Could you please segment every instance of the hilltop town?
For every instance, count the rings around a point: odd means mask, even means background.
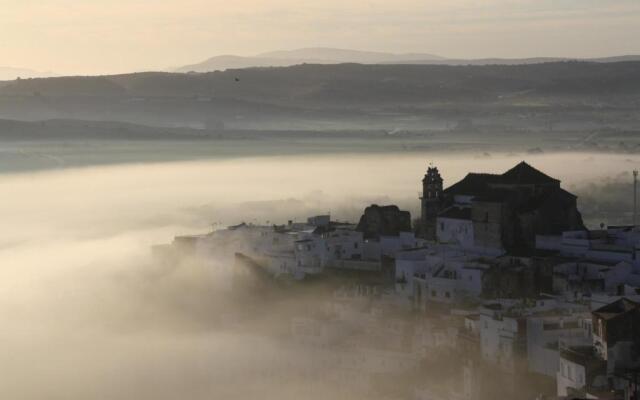
[[[286,344],[312,355],[296,362],[279,376],[276,367],[270,379],[291,379],[293,371],[301,376],[318,376],[347,398],[353,392],[382,394],[388,398],[478,400],[498,398],[526,399],[637,399],[640,367],[640,231],[634,226],[603,226],[595,231],[584,226],[575,195],[562,188],[560,181],[523,162],[500,174],[473,173],[447,186],[436,166],[429,166],[421,183],[421,214],[414,224],[410,214],[393,205],[370,205],[357,223],[333,221],[329,215],[312,216],[305,222],[290,221],[279,226],[242,223],[201,235],[175,237],[173,244],[154,247],[154,256],[163,263],[177,263],[183,256],[200,260],[227,278],[229,293],[268,312],[269,304],[292,293],[304,307],[280,317],[287,330]]]

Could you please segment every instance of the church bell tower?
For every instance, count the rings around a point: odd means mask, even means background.
[[[427,168],[427,172],[422,181],[423,187],[421,199],[421,215],[422,233],[425,239],[432,240],[436,240],[436,219],[441,209],[443,198],[443,180],[437,168],[431,166]]]

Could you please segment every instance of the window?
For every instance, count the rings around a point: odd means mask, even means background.
[[[447,290],[447,292],[445,292],[445,296],[446,298],[450,298],[450,294]]]
[[[438,296],[437,295],[436,291],[434,290],[431,291],[431,296],[434,297]]]
[[[442,223],[441,221],[440,226],[441,231],[444,231],[445,229],[445,225],[443,221]]]
[[[354,248],[357,249],[358,249],[358,243],[356,242],[354,242]]]

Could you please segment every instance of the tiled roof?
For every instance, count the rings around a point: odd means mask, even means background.
[[[618,300],[593,311],[594,314],[599,316],[605,319],[609,319],[625,313],[636,309],[640,310],[640,303],[637,303],[626,298],[622,298]]]
[[[488,195],[487,192],[491,192],[491,185],[502,184],[559,184],[560,181],[549,176],[539,171],[523,161],[501,175],[496,174],[478,173],[469,173],[460,181],[445,189],[445,193],[453,195]]]
[[[501,175],[501,183],[510,184],[550,184],[559,183],[559,180],[553,178],[534,168],[525,162],[523,161],[514,167]]]
[[[456,195],[474,195],[487,191],[489,183],[498,183],[501,175],[481,173],[469,173],[460,181],[445,189],[445,193]]]

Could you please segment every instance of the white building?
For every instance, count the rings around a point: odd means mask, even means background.
[[[606,378],[606,364],[596,359],[593,346],[571,346],[569,347],[561,347],[558,368],[556,376],[557,396],[568,396],[571,392],[578,391],[586,392],[589,389],[598,388],[603,391],[608,386]],[[598,398],[594,396],[588,397],[588,393],[585,393],[585,398]]]
[[[570,313],[563,315],[565,313],[559,313],[555,315],[533,315],[526,318],[527,349],[528,367],[529,371],[555,378],[557,373],[560,360],[559,349],[560,343],[566,346],[588,345],[591,341],[591,318],[589,313],[585,312],[580,314]]]
[[[436,233],[438,241],[445,243],[457,244],[464,248],[474,248],[474,236],[473,223],[471,217],[471,207],[452,206],[438,215],[437,220]]]
[[[608,229],[591,231],[585,230],[564,232],[559,236],[550,236],[540,235],[536,236],[536,248],[546,250],[551,250],[558,251],[562,256],[569,257],[575,257],[593,261],[614,262],[626,261],[631,262],[638,259],[635,255],[638,251],[638,245],[640,245],[640,232],[635,231],[630,227],[609,227]]]
[[[640,274],[633,266],[631,262],[623,261],[621,262],[609,263],[590,261],[571,261],[554,266],[553,271],[553,289],[554,293],[565,295],[565,297],[576,300],[581,299],[583,295],[604,294],[614,295],[620,293],[621,288],[624,290],[625,285],[629,287],[636,287],[640,286]]]
[[[364,241],[362,232],[355,231],[354,226],[346,226],[342,227],[337,227],[333,230],[322,234],[322,237],[326,243],[328,255],[328,259],[335,259],[358,260],[363,258],[363,253]]]
[[[413,278],[413,298],[415,306],[420,309],[427,310],[429,302],[437,303],[452,304],[466,301],[473,302],[477,301],[480,297],[482,293],[483,287],[482,279],[489,266],[477,260],[473,259],[463,258],[463,259],[447,261],[434,271],[430,273],[416,274]]]
[[[517,358],[524,359],[526,348],[526,325],[525,320],[522,316],[515,314],[511,314],[499,303],[487,304],[480,309],[480,339],[481,355],[484,360],[491,364],[498,366],[505,371],[510,372],[515,372]]]

